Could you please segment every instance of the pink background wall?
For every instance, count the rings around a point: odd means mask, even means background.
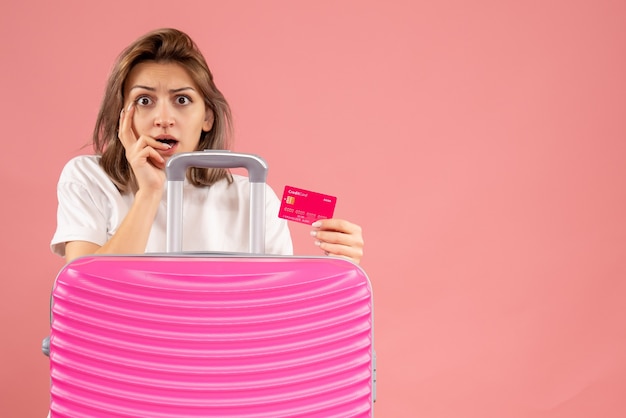
[[[1,284],[0,415],[7,417],[44,417],[48,400],[48,363],[38,346],[48,331],[48,299],[52,282],[63,262],[49,253],[48,244],[55,226],[55,183],[63,164],[89,141],[104,84],[113,61],[124,46],[148,30],[164,26],[179,27],[192,35],[205,53],[219,85],[233,106],[237,132],[235,150],[262,154],[271,164],[270,182],[277,191],[287,184],[338,195],[337,215],[357,221],[365,230],[366,254],[363,265],[374,283],[379,380],[377,417],[624,417],[626,412],[626,2],[606,0],[504,1],[489,0],[393,1],[217,1],[56,2],[28,1],[6,3],[0,16],[2,156],[0,172],[5,191],[0,213],[3,223]],[[297,253],[316,253],[306,227],[292,226]]]

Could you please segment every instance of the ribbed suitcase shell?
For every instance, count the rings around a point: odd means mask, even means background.
[[[368,417],[373,415],[374,372],[372,291],[369,280],[359,267],[346,260],[326,257],[308,257],[139,255],[135,256],[89,256],[72,261],[58,274],[53,291],[50,353],[52,417],[272,417]]]

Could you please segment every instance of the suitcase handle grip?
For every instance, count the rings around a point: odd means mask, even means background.
[[[267,178],[267,173],[268,167],[265,161],[261,157],[251,154],[234,153],[227,150],[206,150],[198,152],[191,152],[176,154],[169,159],[166,165],[166,174],[168,181],[183,181],[186,175],[187,169],[191,167],[212,168],[246,168],[248,172],[251,183],[265,183]]]
[[[182,211],[183,191],[183,184],[188,167],[212,168],[247,168],[250,182],[250,230],[249,251],[254,254],[261,254],[265,252],[265,187],[268,167],[266,163],[261,157],[251,154],[234,153],[226,150],[207,150],[176,154],[169,159],[165,169],[168,183],[167,200],[166,252],[182,252],[182,243],[183,215]]]

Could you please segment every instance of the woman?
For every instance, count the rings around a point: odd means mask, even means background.
[[[69,261],[77,257],[90,254],[130,254],[165,251],[165,162],[176,153],[207,149],[227,149],[231,123],[230,109],[225,99],[215,85],[210,71],[202,54],[189,36],[175,29],[160,29],[141,37],[122,52],[109,78],[93,135],[93,142],[96,155],[76,157],[67,164],[61,175],[58,186],[58,220],[57,229],[51,243],[52,250]],[[247,178],[231,174],[226,170],[193,168],[188,171],[184,197],[183,251],[210,251],[245,252],[248,247],[249,184]],[[311,233],[315,238],[314,242],[326,254],[345,257],[359,263],[363,253],[363,239],[360,227],[345,220],[329,219],[316,222]],[[270,254],[292,254],[293,248],[286,221],[277,217],[280,201],[268,186],[266,196],[266,252]]]

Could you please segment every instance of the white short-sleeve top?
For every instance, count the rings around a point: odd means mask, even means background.
[[[51,242],[51,248],[54,253],[65,256],[65,242],[79,240],[104,245],[116,231],[130,209],[134,197],[132,193],[121,194],[99,164],[99,156],[86,155],[76,157],[69,161],[62,171],[57,188],[58,201],[57,228]],[[233,184],[224,179],[209,187],[197,187],[185,182],[183,196],[183,251],[230,252],[247,252],[249,244],[249,224],[250,198],[248,177],[233,175]],[[280,200],[268,185],[266,191],[266,254],[290,255],[293,251],[292,241],[286,221],[278,217]],[[166,252],[166,195],[165,191],[152,227],[145,252]]]

